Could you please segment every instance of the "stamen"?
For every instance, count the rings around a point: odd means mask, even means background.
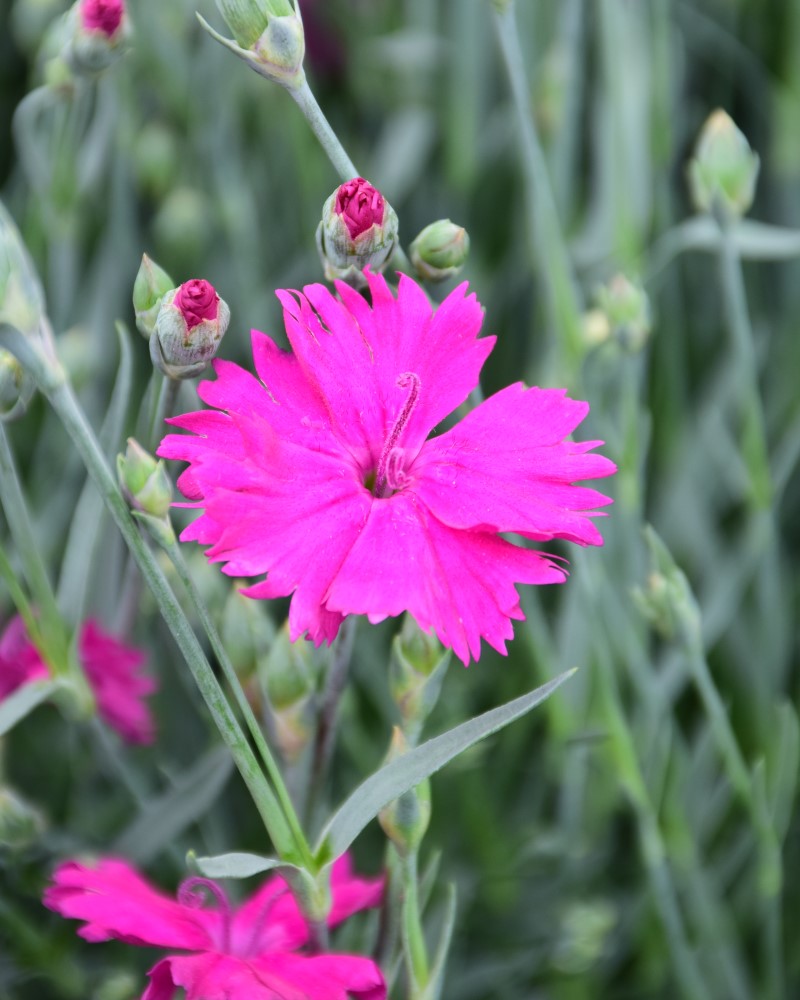
[[[230,936],[232,912],[230,904],[222,888],[212,880],[200,877],[191,877],[180,884],[177,895],[178,902],[185,906],[195,909],[201,909],[208,900],[206,893],[214,898],[218,905],[221,917],[222,929],[221,949],[225,952],[230,952]]]
[[[388,489],[396,489],[401,487],[391,485],[388,479],[391,463],[391,475],[394,482],[399,482],[401,478],[405,478],[400,467],[402,452],[397,446],[400,437],[418,401],[421,389],[421,381],[415,372],[405,372],[399,376],[396,383],[399,388],[411,388],[405,403],[393,425],[382,450],[376,474],[375,497],[384,498]]]

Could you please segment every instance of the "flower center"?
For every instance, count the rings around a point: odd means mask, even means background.
[[[200,877],[191,877],[180,884],[177,895],[179,903],[187,907],[198,909],[202,908],[207,901],[209,896],[214,898],[219,908],[222,932],[219,947],[222,952],[230,954],[231,950],[231,926],[232,914],[230,904],[223,890],[212,880]]]
[[[375,476],[373,493],[378,498],[385,498],[393,492],[402,488],[407,482],[407,478],[402,468],[403,452],[399,445],[400,438],[418,401],[421,389],[421,381],[415,372],[405,372],[399,376],[396,383],[399,388],[410,390],[405,402],[388,435],[381,454]]]

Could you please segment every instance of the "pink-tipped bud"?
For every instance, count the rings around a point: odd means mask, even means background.
[[[351,238],[355,239],[374,225],[382,226],[385,212],[385,203],[382,194],[363,178],[357,177],[341,185],[337,190],[335,198],[335,212],[343,218]]]
[[[381,271],[388,263],[397,241],[398,222],[395,212],[379,191],[362,178],[357,177],[341,185],[327,199],[323,208],[322,219],[317,231],[317,243],[326,278],[330,280],[341,279],[355,285],[364,284],[363,269],[369,265],[374,271]]]
[[[80,19],[83,28],[88,31],[99,31],[108,38],[113,37],[120,27],[125,13],[124,0],[82,0],[79,7]]]
[[[220,299],[214,287],[207,281],[203,279],[193,279],[180,286],[176,293],[173,303],[181,312],[186,322],[190,331],[204,320],[216,320],[219,310]]]

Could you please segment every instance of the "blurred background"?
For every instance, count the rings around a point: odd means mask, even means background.
[[[602,439],[618,466],[604,550],[567,551],[572,577],[562,588],[528,588],[507,660],[487,651],[467,672],[454,663],[426,732],[432,735],[576,665],[580,672],[538,711],[462,757],[433,780],[433,820],[421,856],[429,864],[441,850],[439,881],[458,884],[459,911],[444,997],[471,1000],[710,998],[775,1000],[800,996],[799,910],[797,591],[800,410],[800,5],[773,0],[523,0],[515,5],[525,84],[560,226],[553,230],[521,156],[520,126],[487,0],[302,0],[311,87],[358,169],[394,206],[405,246],[426,223],[448,217],[468,229],[472,249],[464,274],[486,309],[485,331],[499,337],[482,377],[486,395],[517,379],[565,386],[593,407],[579,437]],[[17,222],[40,271],[61,351],[96,427],[106,414],[119,360],[115,319],[133,329],[134,387],[125,434],[132,433],[151,367],[146,344],[133,328],[131,288],[144,251],[179,281],[206,277],[229,303],[233,317],[220,354],[248,365],[250,328],[284,337],[274,289],[323,280],[313,238],[324,201],[339,181],[293,101],[203,34],[188,0],[132,2],[130,51],[95,82],[44,88],[48,26],[66,9],[59,0],[0,0],[0,196]],[[127,852],[171,890],[183,874],[185,852],[265,851],[255,810],[222,757],[168,635],[143,594],[133,627],[160,679],[158,744],[125,755],[106,733],[74,729],[53,708],[41,708],[1,745],[3,782],[34,811],[25,831],[0,817],[0,995],[10,1000],[136,997],[155,956],[119,945],[87,946],[38,900],[54,861],[74,852]],[[57,421],[39,398],[11,432],[49,566],[58,568],[84,474]],[[393,711],[385,678],[396,621],[375,628],[359,625],[354,681],[345,698],[332,797],[337,801],[384,757]],[[716,108],[727,110],[761,159],[754,200],[745,221],[727,227],[694,212],[686,170],[704,121]],[[247,605],[197,550],[191,565],[233,643],[243,673],[257,677],[287,604]],[[106,524],[92,573],[89,608],[104,621],[118,621],[123,548]],[[382,837],[375,823],[356,845],[362,868],[380,866]],[[569,287],[548,299],[565,248]],[[441,913],[441,889],[432,894],[426,917],[434,933]],[[221,31],[224,25],[209,1],[199,9]],[[180,406],[195,408],[193,387],[185,384]],[[310,657],[324,671],[327,652]]]

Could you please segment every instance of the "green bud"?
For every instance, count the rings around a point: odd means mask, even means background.
[[[305,52],[305,40],[301,16],[295,3],[290,0],[217,0],[217,5],[235,40],[226,38],[215,31],[203,18],[198,15],[201,24],[210,35],[246,62],[259,74],[289,89],[299,88],[305,81],[303,63]]]
[[[0,322],[6,322],[27,334],[36,334],[40,329],[45,313],[44,295],[35,269],[18,229],[4,207],[0,202]]]
[[[413,744],[417,739],[423,724],[437,702],[445,674],[450,661],[450,651],[443,648],[436,637],[423,632],[411,616],[406,614],[400,633],[395,637],[392,647],[389,679],[391,695],[398,709],[406,735]]]
[[[144,193],[155,201],[160,202],[165,198],[179,173],[180,149],[176,138],[168,127],[157,122],[149,122],[137,134],[135,144],[131,152],[134,172],[138,186]]]
[[[285,760],[289,763],[295,763],[308,745],[312,735],[312,729],[309,713],[310,703],[317,686],[318,665],[312,644],[303,641],[291,643],[287,622],[276,635],[268,655],[259,665],[259,675],[270,705],[273,728],[273,736]]]
[[[430,782],[426,779],[424,781],[392,802],[379,812],[378,819],[385,834],[392,842],[400,854],[404,856],[417,849],[422,840],[430,822],[431,810]],[[408,751],[408,743],[399,727],[394,727],[389,750],[384,763],[397,759]]]
[[[164,295],[175,288],[175,284],[171,277],[150,258],[147,254],[143,254],[141,263],[135,279],[133,290],[133,302],[137,328],[148,340],[154,331],[156,321]]]
[[[611,328],[608,318],[602,309],[594,308],[584,313],[582,319],[582,335],[584,344],[588,348],[596,348],[609,341],[611,334]]]
[[[227,596],[223,610],[220,629],[223,644],[237,673],[246,681],[256,674],[259,662],[271,648],[276,638],[276,629],[264,606],[264,602],[252,599],[243,595],[235,584]]]
[[[554,950],[553,965],[561,971],[571,975],[583,975],[603,958],[609,946],[611,936],[618,922],[618,916],[615,907],[609,903],[602,901],[578,902],[570,904],[561,915],[558,938]]]
[[[140,983],[137,977],[128,972],[115,972],[103,979],[93,996],[92,1000],[133,1000],[140,992]]]
[[[209,283],[201,279],[193,279],[164,294],[156,320],[154,332],[150,339],[151,358],[155,366],[171,379],[189,379],[203,372],[215,356],[230,321],[230,311],[226,303]]]
[[[676,564],[671,554],[654,530],[649,525],[644,532],[651,558],[651,569],[644,587],[633,589],[632,596],[635,604],[654,629],[666,639],[670,640],[679,635],[691,640],[698,638],[700,631],[700,612],[689,583],[684,573]]]
[[[698,211],[709,212],[731,219],[741,218],[747,212],[752,204],[760,163],[758,155],[753,152],[746,138],[724,110],[716,110],[707,120],[701,131],[693,157],[688,166],[688,180],[693,203]]]
[[[382,271],[389,261],[397,241],[398,221],[395,212],[379,191],[359,176],[339,186],[326,201],[323,207],[322,218],[316,233],[317,246],[326,279],[330,281],[340,279],[361,288],[365,283],[362,271],[369,265],[373,271]]]
[[[626,276],[619,274],[608,283],[597,290],[596,297],[599,308],[606,318],[610,332],[623,349],[633,353],[641,349],[647,341],[651,328],[650,306],[648,296],[640,285],[629,280]]]
[[[37,839],[44,829],[44,818],[38,810],[26,801],[15,791],[7,787],[0,787],[0,847],[19,850],[28,846]]]
[[[165,518],[169,511],[172,498],[172,486],[163,461],[156,459],[142,448],[133,438],[129,438],[125,455],[117,454],[117,470],[120,486],[127,502],[134,511],[142,512],[156,518]]]
[[[0,349],[0,421],[4,422],[14,420],[24,414],[35,390],[35,384],[33,380],[11,353],[4,349]]]
[[[467,258],[469,251],[469,237],[465,229],[454,224],[448,218],[433,223],[425,227],[411,244],[410,249],[411,262],[420,276],[427,281],[436,282],[447,280],[460,272]]]

